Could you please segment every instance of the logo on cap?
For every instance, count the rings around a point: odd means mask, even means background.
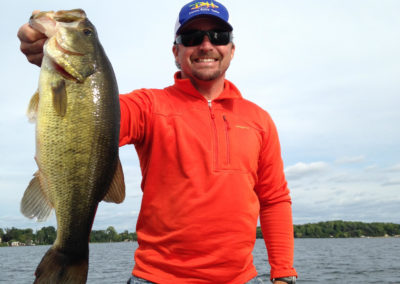
[[[191,10],[199,9],[205,7],[207,7],[209,9],[210,7],[214,9],[216,9],[220,7],[216,5],[212,2],[210,4],[207,0],[207,2],[197,2],[191,5],[190,4]]]

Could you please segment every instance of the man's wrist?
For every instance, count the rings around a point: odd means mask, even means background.
[[[296,276],[292,276],[288,277],[280,277],[272,279],[272,282],[276,284],[284,283],[291,284],[295,284],[296,282]]]

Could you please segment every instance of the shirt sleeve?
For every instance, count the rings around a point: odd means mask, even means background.
[[[268,117],[267,128],[263,136],[262,148],[260,152],[258,172],[258,181],[255,189],[259,199],[260,205],[260,220],[261,228],[268,253],[268,257],[271,268],[271,279],[274,278],[298,275],[293,267],[294,249],[294,240],[292,214],[290,192],[287,186],[281,154],[280,144],[276,127],[270,117]]]
[[[120,100],[121,119],[120,120],[120,130],[119,147],[127,144],[137,144],[141,142],[145,138],[146,129],[149,127],[152,110],[152,94],[150,90],[144,89],[140,89],[127,94],[123,94],[119,96]]]

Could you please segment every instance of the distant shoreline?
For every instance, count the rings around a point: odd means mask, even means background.
[[[400,238],[400,235],[395,235],[397,236],[391,236],[371,237],[355,237],[337,238],[333,237],[325,238],[315,238],[311,237],[305,238],[306,237],[300,238],[296,238],[295,236],[295,239],[311,239],[309,240],[316,239],[322,239],[320,240],[327,239],[383,239]],[[49,246],[53,244],[48,244],[28,245],[25,244],[21,245],[13,246],[5,245],[1,245],[5,243],[1,243],[0,245],[0,249],[4,247],[8,247],[6,248],[13,247],[18,247],[37,246]],[[110,243],[110,242],[90,242],[90,244],[105,244]],[[116,242],[111,242],[111,243],[115,244],[122,243],[127,243],[126,241],[118,241]],[[129,241],[128,243],[137,243],[137,241]],[[261,238],[256,238],[259,239],[263,239]]]
[[[306,238],[400,238],[400,224],[375,222],[369,223],[345,221],[338,220],[298,225],[293,225],[295,239]],[[49,245],[53,244],[57,234],[56,229],[52,226],[44,227],[34,233],[33,229],[26,229],[8,228],[4,229],[0,228],[0,247],[19,246]],[[110,226],[105,230],[92,230],[90,237],[90,243],[129,242],[133,242],[137,241],[137,237],[136,232],[129,232],[126,230],[119,234],[114,227]],[[256,234],[256,238],[263,238],[261,228],[257,226]]]
[[[378,237],[382,238],[389,237],[400,237],[400,224],[376,222],[368,223],[337,220],[335,221],[329,221],[299,225],[294,225],[294,237],[297,238],[373,238]],[[257,238],[262,238],[262,233],[260,228],[257,228]]]

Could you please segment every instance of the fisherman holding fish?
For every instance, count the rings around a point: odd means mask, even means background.
[[[232,35],[233,28],[230,23],[227,9],[217,1],[192,1],[181,8],[175,28],[175,40],[172,49],[179,70],[174,76],[174,84],[163,89],[140,89],[119,96],[120,112],[119,146],[133,144],[138,154],[143,178],[141,186],[143,193],[142,204],[136,227],[139,246],[135,253],[135,263],[129,283],[266,283],[267,279],[258,276],[253,261],[252,252],[255,242],[257,222],[259,216],[271,268],[270,277],[274,283],[295,283],[297,275],[293,265],[294,242],[290,194],[285,177],[276,127],[268,113],[256,105],[243,98],[239,90],[224,77],[236,50]],[[49,37],[34,26],[25,23],[18,32],[22,51],[30,62],[43,67],[43,45]],[[63,68],[65,83],[51,87],[53,94],[64,88],[70,72],[67,66]],[[62,102],[52,100],[58,107],[55,111],[59,117],[69,111]],[[88,73],[74,84],[82,84],[93,75]],[[119,163],[112,167],[117,176],[121,173]],[[69,50],[75,55],[80,52]]]

